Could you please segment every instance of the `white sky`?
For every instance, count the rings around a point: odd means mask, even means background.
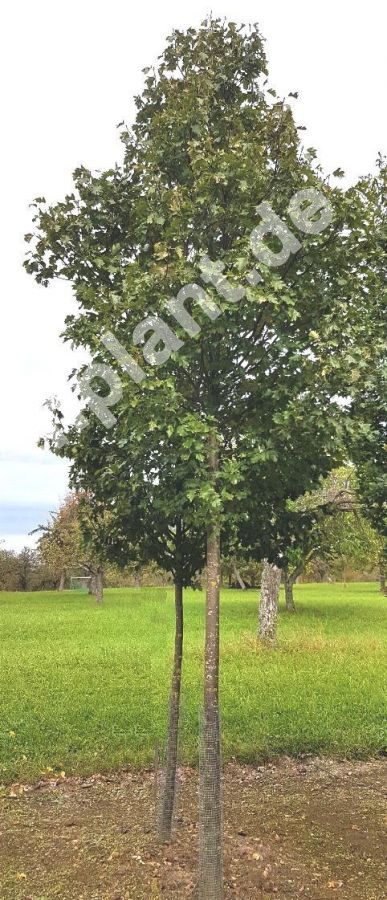
[[[385,41],[387,12],[381,0],[370,0],[366,3],[298,0],[280,2],[240,0],[214,0],[187,5],[175,2],[130,4],[127,0],[68,0],[60,5],[48,0],[16,0],[3,11],[0,62],[0,76],[4,94],[1,113],[3,128],[1,176],[1,202],[0,237],[2,286],[0,376],[1,391],[0,446],[0,537],[16,549],[31,541],[26,534],[36,523],[44,521],[66,492],[66,464],[35,448],[38,437],[49,429],[49,413],[41,407],[46,397],[55,394],[66,400],[70,412],[73,402],[65,378],[74,365],[74,352],[62,345],[59,336],[65,315],[72,309],[71,288],[62,282],[44,290],[22,271],[23,234],[30,229],[29,203],[37,194],[58,201],[71,186],[71,172],[81,163],[91,168],[107,168],[122,158],[116,124],[133,118],[133,95],[141,91],[143,67],[155,62],[171,29],[198,25],[208,12],[240,22],[258,21],[267,43],[271,83],[282,93],[299,90],[298,121],[308,127],[304,141],[318,149],[320,161],[330,171],[340,165],[351,180],[373,168],[378,150],[387,150]]]

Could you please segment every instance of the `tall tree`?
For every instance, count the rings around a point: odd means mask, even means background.
[[[199,893],[201,900],[218,900],[222,895],[221,873],[220,744],[218,688],[219,644],[220,535],[225,523],[241,511],[248,472],[260,483],[260,464],[273,455],[273,435],[287,435],[289,419],[297,421],[300,438],[310,442],[310,476],[319,471],[319,451],[310,421],[332,434],[337,427],[337,395],[347,391],[352,368],[363,363],[356,312],[367,307],[367,264],[358,247],[358,237],[369,229],[369,209],[360,191],[343,192],[323,178],[312,149],[305,153],[290,108],[265,85],[267,66],[260,31],[210,19],[199,28],[173,32],[156,70],[146,70],[145,89],[136,99],[137,115],[133,128],[123,130],[124,165],[95,176],[82,167],[75,174],[75,191],[54,207],[36,200],[35,229],[27,269],[44,285],[57,275],[72,281],[80,312],[66,320],[65,338],[92,350],[99,365],[111,359],[105,348],[109,345],[118,363],[140,383],[126,382],[122,396],[131,437],[145,448],[150,429],[157,430],[161,449],[175,436],[182,455],[195,463],[194,472],[181,483],[180,492],[191,502],[196,524],[206,531],[207,569],[201,828]],[[130,350],[129,332],[135,324],[131,356],[117,349],[117,341]],[[97,388],[91,392],[84,372],[83,392],[88,391],[95,409]],[[302,238],[303,245],[277,218],[279,214]],[[306,189],[321,192],[316,206],[315,195],[295,194]],[[235,273],[232,285],[225,277],[223,269]],[[245,289],[234,282],[245,280]]]

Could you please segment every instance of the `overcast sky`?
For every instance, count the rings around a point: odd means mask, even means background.
[[[73,413],[71,396],[66,380],[74,362],[74,353],[60,342],[60,334],[65,315],[72,309],[71,289],[63,282],[45,289],[36,285],[22,270],[23,234],[30,229],[30,201],[39,194],[54,202],[71,188],[71,173],[80,163],[92,168],[109,167],[122,157],[116,124],[133,118],[133,96],[142,89],[142,68],[155,62],[171,29],[198,25],[208,12],[240,22],[258,21],[266,40],[271,82],[282,94],[298,90],[297,119],[309,129],[304,139],[318,150],[320,160],[328,171],[341,165],[350,180],[373,169],[378,150],[387,150],[385,41],[387,14],[380,0],[370,0],[365,4],[327,0],[318,4],[300,0],[285,2],[238,0],[196,2],[192,5],[172,2],[131,4],[128,0],[67,0],[61,4],[46,0],[16,0],[3,11],[0,63],[3,98],[2,110],[1,221],[2,286],[1,331],[0,539],[16,549],[32,540],[27,533],[57,507],[66,490],[66,464],[35,448],[38,437],[49,429],[49,414],[42,406],[47,397],[57,393],[64,401],[69,417]]]

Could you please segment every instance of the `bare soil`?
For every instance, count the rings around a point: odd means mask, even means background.
[[[196,898],[197,840],[197,772],[186,768],[180,771],[179,798],[173,843],[160,848],[155,839],[155,790],[152,772],[126,773],[82,779],[61,777],[32,786],[15,785],[2,791],[0,826],[0,900],[138,900]],[[224,770],[225,900],[293,900],[306,897],[310,900],[384,900],[387,894],[385,866],[386,845],[383,795],[387,786],[384,760],[357,762],[310,759],[299,761],[287,759],[262,767],[230,765]]]

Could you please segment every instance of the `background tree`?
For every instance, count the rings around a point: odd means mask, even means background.
[[[17,566],[17,557],[15,552],[7,549],[0,544],[0,590],[11,590],[9,591],[17,590],[18,583]]]
[[[105,557],[102,548],[103,543],[106,538],[107,528],[106,519],[103,508],[93,509],[91,499],[84,492],[70,494],[56,512],[51,514],[50,520],[47,525],[40,525],[31,533],[40,533],[38,548],[42,561],[57,582],[58,590],[64,590],[69,574],[78,568],[90,575],[89,593],[95,594],[97,602],[103,602],[103,566]]]
[[[59,591],[64,591],[69,572],[80,565],[80,561],[83,554],[83,546],[79,518],[79,504],[76,495],[69,495],[56,513],[51,513],[49,522],[45,525],[38,526],[32,533],[41,533],[38,542],[38,548],[44,563],[57,581]]]
[[[283,567],[286,602],[286,608],[290,611],[294,611],[293,587],[296,580],[314,563],[318,566],[324,563],[330,571],[343,576],[348,569],[366,572],[374,568],[378,558],[380,542],[376,533],[362,514],[360,502],[357,492],[357,480],[356,471],[353,466],[344,466],[335,470],[313,491],[306,494],[290,505],[288,512],[290,538],[283,554]]]
[[[247,558],[252,557],[259,563],[263,558],[265,570],[264,588],[260,593],[258,635],[263,639],[275,643],[279,591],[278,568],[283,574],[287,609],[294,611],[293,584],[316,549],[318,541],[316,530],[317,522],[328,505],[328,491],[322,489],[320,476],[329,472],[333,459],[340,460],[344,452],[342,423],[339,414],[335,430],[326,432],[311,415],[308,419],[311,431],[305,426],[301,433],[298,421],[289,417],[286,437],[274,433],[270,453],[267,460],[261,462],[260,469],[261,479],[259,492],[256,485],[254,468],[248,475],[249,489],[244,511],[235,533],[235,551]],[[320,451],[318,466],[312,467],[315,456],[313,437],[318,443]],[[314,481],[319,486],[310,494],[304,495],[305,487]],[[332,487],[331,496],[338,494],[338,487]],[[291,456],[287,451],[290,446],[292,450]]]

